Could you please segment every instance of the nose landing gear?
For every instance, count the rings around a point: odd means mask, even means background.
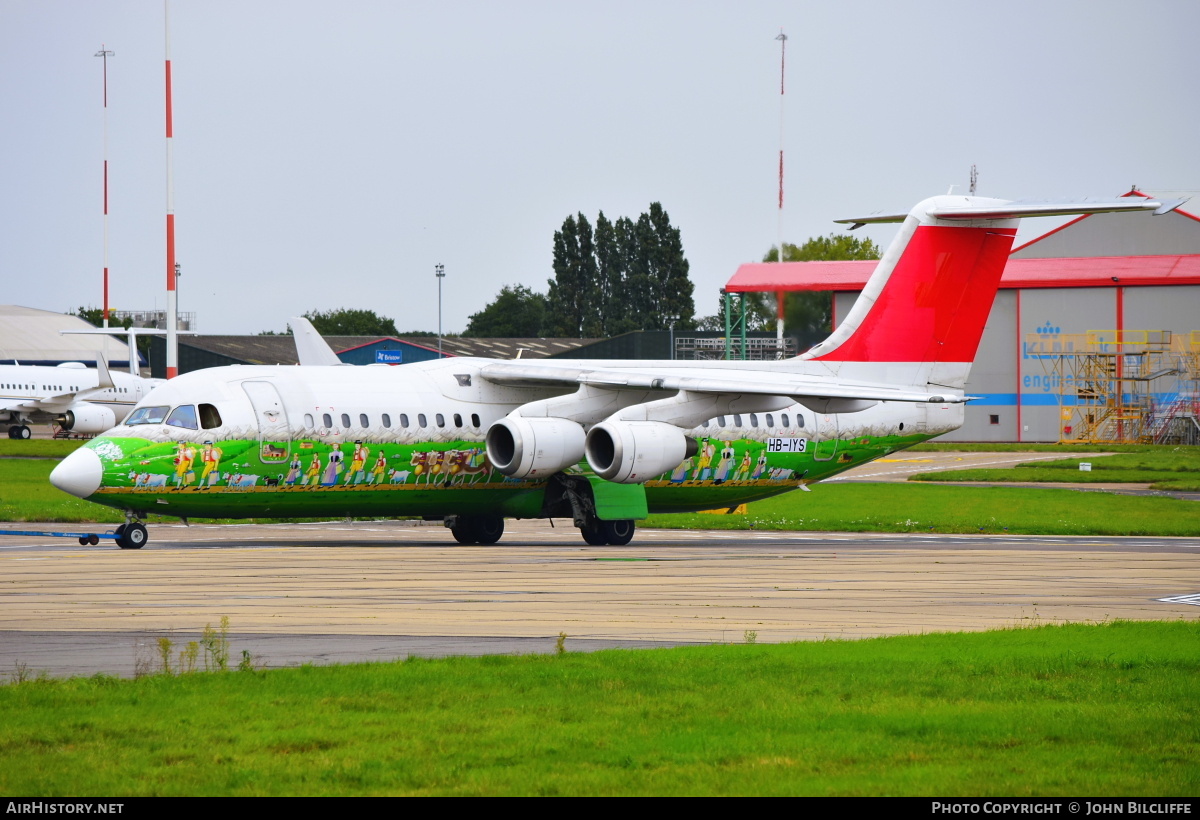
[[[121,549],[141,549],[148,541],[148,532],[146,526],[131,518],[126,524],[118,526],[114,531],[117,537],[116,542]]]

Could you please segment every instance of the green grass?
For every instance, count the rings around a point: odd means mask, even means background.
[[[0,458],[7,457],[40,458],[60,458],[64,457],[85,443],[85,440],[64,440],[42,439],[14,440],[0,437]]]
[[[1200,794],[1200,622],[1176,621],[1076,625],[869,640],[443,659],[269,671],[27,682],[0,688],[0,793],[45,796],[218,795],[1011,795],[1192,796]]]
[[[48,480],[49,474],[58,463],[58,459],[38,458],[2,458],[0,462],[0,521],[27,522],[77,522],[124,523],[124,515],[118,511],[76,498],[53,487]]]
[[[1016,443],[984,442],[940,442],[934,441],[916,445],[908,449],[915,452],[1034,452],[1057,453],[1085,452],[1089,453],[1100,452],[1112,453],[1173,451],[1178,448],[1172,445],[1115,444],[1111,443],[1099,444]]]
[[[1024,463],[1009,469],[977,469],[944,471],[914,475],[909,480],[931,482],[964,481],[1009,482],[1127,483],[1149,483],[1153,489],[1185,491],[1200,491],[1200,448],[1184,447],[1164,447],[1152,452],[1121,453],[1116,455]],[[1085,461],[1093,465],[1090,471],[1079,471],[1079,465]]]
[[[816,531],[975,533],[1200,536],[1200,503],[1163,497],[1102,494],[1053,488],[935,486],[930,484],[879,483],[875,484],[835,483],[815,485],[810,493],[791,493],[750,504],[746,515],[679,514],[650,516],[643,526],[691,529],[752,529]]]

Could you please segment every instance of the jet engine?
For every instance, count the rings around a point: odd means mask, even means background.
[[[587,435],[585,447],[588,462],[594,471],[605,480],[627,484],[642,483],[676,467],[684,460],[698,451],[698,443],[675,426],[661,422],[641,421],[607,421],[593,427]]]
[[[511,415],[492,423],[485,437],[488,459],[495,469],[505,475],[517,478],[549,476],[579,462],[583,458],[585,434],[580,424],[561,418],[529,418]]]
[[[97,404],[78,404],[73,406],[55,420],[63,429],[82,434],[96,434],[104,432],[117,425],[117,421],[113,409]]]

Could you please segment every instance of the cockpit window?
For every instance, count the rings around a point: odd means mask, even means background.
[[[168,406],[146,406],[134,410],[124,423],[129,426],[144,424],[159,424],[163,422],[167,415],[170,409]]]
[[[222,422],[220,414],[216,407],[210,404],[199,404],[199,413],[201,425],[204,429],[213,429],[221,426]]]
[[[166,422],[168,426],[172,426],[195,430],[198,426],[196,411],[194,405],[182,405],[173,409]]]

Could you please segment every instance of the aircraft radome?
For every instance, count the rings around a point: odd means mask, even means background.
[[[637,519],[654,514],[730,507],[795,489],[957,428],[963,423],[966,381],[1021,217],[1151,210],[1162,213],[1179,205],[1152,200],[1014,201],[947,195],[924,200],[907,213],[838,220],[845,223],[904,222],[845,321],[823,342],[799,357],[781,361],[626,361],[442,359],[394,367],[220,367],[182,375],[158,387],[119,425],[65,458],[50,476],[54,486],[82,498],[126,511],[118,545],[138,549],[148,540],[141,518],[150,513],[186,517],[416,516],[443,520],[461,544],[493,544],[501,538],[504,518],[571,518],[589,545],[629,543]]]
[[[27,440],[31,435],[29,423],[56,423],[66,431],[83,434],[99,434],[121,422],[135,405],[163,380],[149,379],[119,372],[110,372],[102,357],[97,357],[97,368],[92,369],[79,362],[69,362],[55,366],[0,365],[0,429],[6,429],[10,438]]]

